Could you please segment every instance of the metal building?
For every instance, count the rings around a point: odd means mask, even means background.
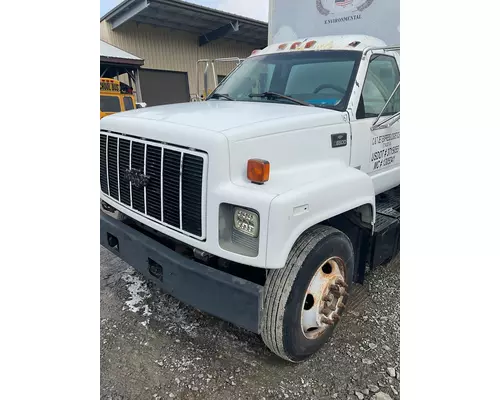
[[[137,101],[141,102],[142,100],[138,69],[144,64],[144,60],[134,55],[124,51],[101,40],[100,43],[100,78],[115,78],[124,81],[124,78],[128,80],[128,84],[135,89]]]
[[[101,18],[101,40],[133,54],[145,61],[139,71],[142,99],[150,106],[188,101],[197,94],[197,87],[202,79],[203,67],[197,72],[197,60],[234,57],[247,58],[253,50],[267,46],[268,29],[267,23],[192,4],[181,0],[125,0]],[[216,74],[219,79],[228,74],[237,64],[219,62],[216,66]]]

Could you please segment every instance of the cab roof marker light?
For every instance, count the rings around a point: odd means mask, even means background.
[[[296,42],[292,44],[290,48],[292,50],[296,49],[301,43],[302,42]]]
[[[308,49],[312,47],[316,44],[316,41],[312,40],[314,41],[310,41],[305,44],[305,48]]]
[[[282,50],[286,49],[287,45],[287,43],[286,43],[279,45],[278,49],[281,50]]]

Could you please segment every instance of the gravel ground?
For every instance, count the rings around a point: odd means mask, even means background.
[[[399,304],[399,259],[368,274],[365,284],[354,287],[347,313],[339,325],[332,340],[313,358],[302,364],[290,364],[273,355],[265,346],[258,336],[202,313],[167,296],[148,283],[128,265],[101,246],[101,399],[213,399],[221,400],[252,399],[373,399],[378,400],[399,399],[399,343],[400,339]]]

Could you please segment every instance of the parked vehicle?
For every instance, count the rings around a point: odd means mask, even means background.
[[[198,60],[196,66],[196,73],[197,81],[196,94],[191,94],[191,101],[204,101],[208,95],[210,95],[214,88],[218,86],[222,77],[216,73],[219,66],[224,65],[226,66],[237,67],[245,60],[238,57],[232,57],[230,58],[204,59]],[[203,88],[200,88],[200,72],[203,72]],[[200,68],[200,64],[203,69],[202,71]]]
[[[115,79],[107,78],[100,78],[100,118],[120,112],[136,109],[135,95],[133,95],[133,91],[131,87]]]
[[[285,16],[308,8],[304,1],[271,1],[270,21],[271,45],[245,59],[204,101],[155,107],[101,119],[101,244],[119,256],[168,293],[201,310],[259,334],[270,350],[287,361],[302,362],[325,345],[341,319],[353,282],[363,282],[365,271],[391,259],[399,250],[399,194],[400,174],[399,47],[372,36],[354,34],[314,36],[319,20],[337,18],[337,2],[320,3],[326,11],[299,22],[310,27],[308,38],[285,38],[287,32],[293,36],[300,19]],[[352,9],[349,15],[361,15],[370,7],[382,7],[382,3],[365,4],[364,10]],[[282,28],[281,21],[287,22],[276,43],[273,38],[274,27]],[[368,21],[368,12],[363,26],[373,29],[381,20]],[[334,14],[325,14],[329,6]]]

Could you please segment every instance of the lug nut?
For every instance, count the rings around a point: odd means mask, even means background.
[[[328,325],[333,325],[334,323],[334,321],[328,318],[323,316],[321,319],[321,322],[324,323]]]
[[[347,284],[345,282],[342,278],[338,278],[335,280],[335,284],[336,284],[345,288],[347,288]]]
[[[323,314],[326,316],[333,312],[335,310],[328,307],[324,307],[321,312]]]
[[[338,292],[340,289],[338,285],[336,284],[332,284],[330,287],[330,291],[336,293],[334,292]]]
[[[330,302],[334,300],[334,296],[330,294],[325,295],[322,299],[325,302]]]

